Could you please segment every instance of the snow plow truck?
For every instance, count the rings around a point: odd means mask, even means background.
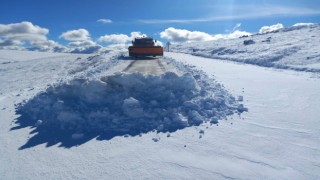
[[[129,46],[128,51],[129,49],[129,56],[137,58],[138,57],[142,57],[151,56],[155,57],[156,56],[163,56],[163,47],[155,45],[156,41],[157,40],[153,40],[153,38],[149,37],[142,37],[138,38],[135,38],[132,42],[132,46]]]

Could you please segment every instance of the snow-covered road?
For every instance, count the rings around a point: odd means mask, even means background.
[[[153,179],[319,179],[320,165],[320,122],[320,78],[309,73],[272,69],[175,53],[166,53],[162,64],[167,70],[174,69],[175,63],[168,63],[170,58],[180,62],[194,66],[195,72],[199,69],[212,76],[234,96],[241,100],[238,96],[243,97],[243,103],[250,111],[237,115],[229,116],[227,120],[220,120],[218,124],[203,123],[199,126],[186,127],[171,133],[149,131],[136,136],[128,136],[118,135],[110,139],[92,138],[79,145],[58,147],[64,142],[59,141],[59,134],[51,133],[48,141],[47,132],[40,132],[29,126],[19,129],[11,129],[16,126],[15,121],[25,114],[17,114],[16,105],[45,89],[47,85],[60,81],[85,77],[93,81],[88,81],[87,86],[77,85],[73,90],[69,84],[62,84],[59,89],[54,89],[53,93],[74,96],[79,92],[97,100],[105,100],[98,88],[107,83],[96,80],[105,75],[111,75],[124,70],[133,62],[129,60],[116,60],[111,57],[85,57],[75,60],[76,56],[50,60],[51,54],[41,54],[42,59],[36,60],[27,53],[20,56],[26,60],[18,59],[5,60],[0,58],[1,87],[0,96],[0,179]],[[168,90],[172,86],[176,87],[178,92],[191,85],[187,81],[182,84],[171,84],[161,89],[157,89],[159,94]],[[41,112],[46,112],[47,101],[41,101],[43,96],[37,96],[33,107],[42,106]],[[126,69],[133,72],[141,70],[141,61]],[[39,137],[36,143],[23,148],[20,147],[28,143],[35,136]],[[117,91],[107,91],[110,98],[118,96]],[[115,127],[126,127],[113,122]],[[139,81],[122,81],[134,84]],[[155,79],[144,79],[152,82],[159,80]],[[72,110],[82,112],[82,109],[75,108]],[[173,100],[181,98],[174,94]],[[96,115],[102,116],[104,112],[100,111]],[[134,86],[124,93],[130,93]],[[82,107],[73,102],[72,106]],[[183,106],[170,111],[183,109]],[[173,77],[180,82],[179,77]],[[85,121],[89,126],[91,121]],[[137,113],[142,109],[136,108]],[[157,60],[151,62],[158,64]],[[172,97],[172,92],[167,94]]]
[[[171,72],[177,72],[177,70],[172,66],[162,62],[162,58],[161,57],[159,58],[139,59],[135,60],[128,60],[129,64],[127,66],[123,71],[123,72],[130,73],[139,72],[144,74],[155,75],[160,75],[170,71]]]

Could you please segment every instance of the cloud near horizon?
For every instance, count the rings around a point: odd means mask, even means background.
[[[46,51],[55,52],[55,48],[60,50],[64,49],[62,45],[60,45],[56,42],[51,40],[48,40],[47,35],[50,31],[46,28],[43,28],[39,26],[33,24],[30,22],[24,21],[19,23],[5,24],[0,24],[0,49],[19,50],[29,50]]]
[[[47,40],[47,38],[46,36],[49,32],[49,30],[45,28],[42,28],[36,25],[34,25],[30,22],[24,21],[20,23],[4,24],[0,24],[0,36],[3,37],[4,37],[10,40],[27,41],[32,41]]]
[[[91,40],[85,40],[83,41],[75,41],[68,43],[68,46],[72,47],[87,46],[95,46],[97,45],[96,42],[95,42]]]
[[[61,38],[62,38],[69,41],[81,41],[88,40],[90,39],[90,35],[88,31],[85,29],[79,29],[77,30],[70,30],[63,33],[58,37]]]
[[[165,29],[164,31],[160,33],[160,37],[163,38],[170,40],[174,42],[189,42],[204,41],[208,41],[213,40],[213,37],[211,35],[204,32],[196,31],[191,31],[183,29],[176,29],[172,27]]]
[[[212,35],[204,32],[196,31],[191,31],[183,29],[176,29],[172,27],[165,29],[164,31],[160,33],[161,38],[163,38],[173,42],[173,43],[178,42],[185,42],[187,43],[204,41],[208,41],[220,39],[228,39],[237,38],[246,35],[251,35],[251,33],[244,31],[237,30],[232,32],[233,33],[226,34],[222,34]]]
[[[126,41],[130,41],[130,37],[128,35],[122,34],[109,34],[111,35],[106,35],[102,36],[97,40],[100,42],[106,42],[114,44],[122,44],[128,42]]]
[[[100,42],[105,42],[113,44],[126,44],[126,43],[131,41],[132,40],[137,37],[140,37],[147,36],[147,35],[140,32],[131,32],[131,36],[129,36],[125,34],[111,34],[102,36],[97,40]]]

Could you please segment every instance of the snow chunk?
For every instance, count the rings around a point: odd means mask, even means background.
[[[243,101],[243,96],[239,95],[241,96],[238,96],[238,101]]]
[[[142,117],[143,115],[143,109],[142,109],[139,101],[132,97],[125,99],[123,103],[122,107],[124,114],[128,115],[128,116],[133,118]]]
[[[237,110],[241,113],[245,111],[248,111],[248,109],[244,107],[244,105],[243,104],[239,104]]]
[[[155,137],[151,139],[155,142],[158,142],[160,139],[160,137]]]
[[[42,120],[37,120],[36,124],[35,125],[36,127],[40,126],[43,122]]]
[[[255,41],[251,40],[244,40],[243,44],[246,45],[255,44]]]

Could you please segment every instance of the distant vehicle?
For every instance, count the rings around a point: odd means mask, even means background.
[[[135,38],[132,42],[132,46],[129,46],[128,51],[129,49],[129,56],[134,57],[139,57],[154,56],[152,57],[159,56],[163,56],[163,47],[155,45],[156,40],[152,40],[154,39],[150,37],[142,37],[138,38]]]

